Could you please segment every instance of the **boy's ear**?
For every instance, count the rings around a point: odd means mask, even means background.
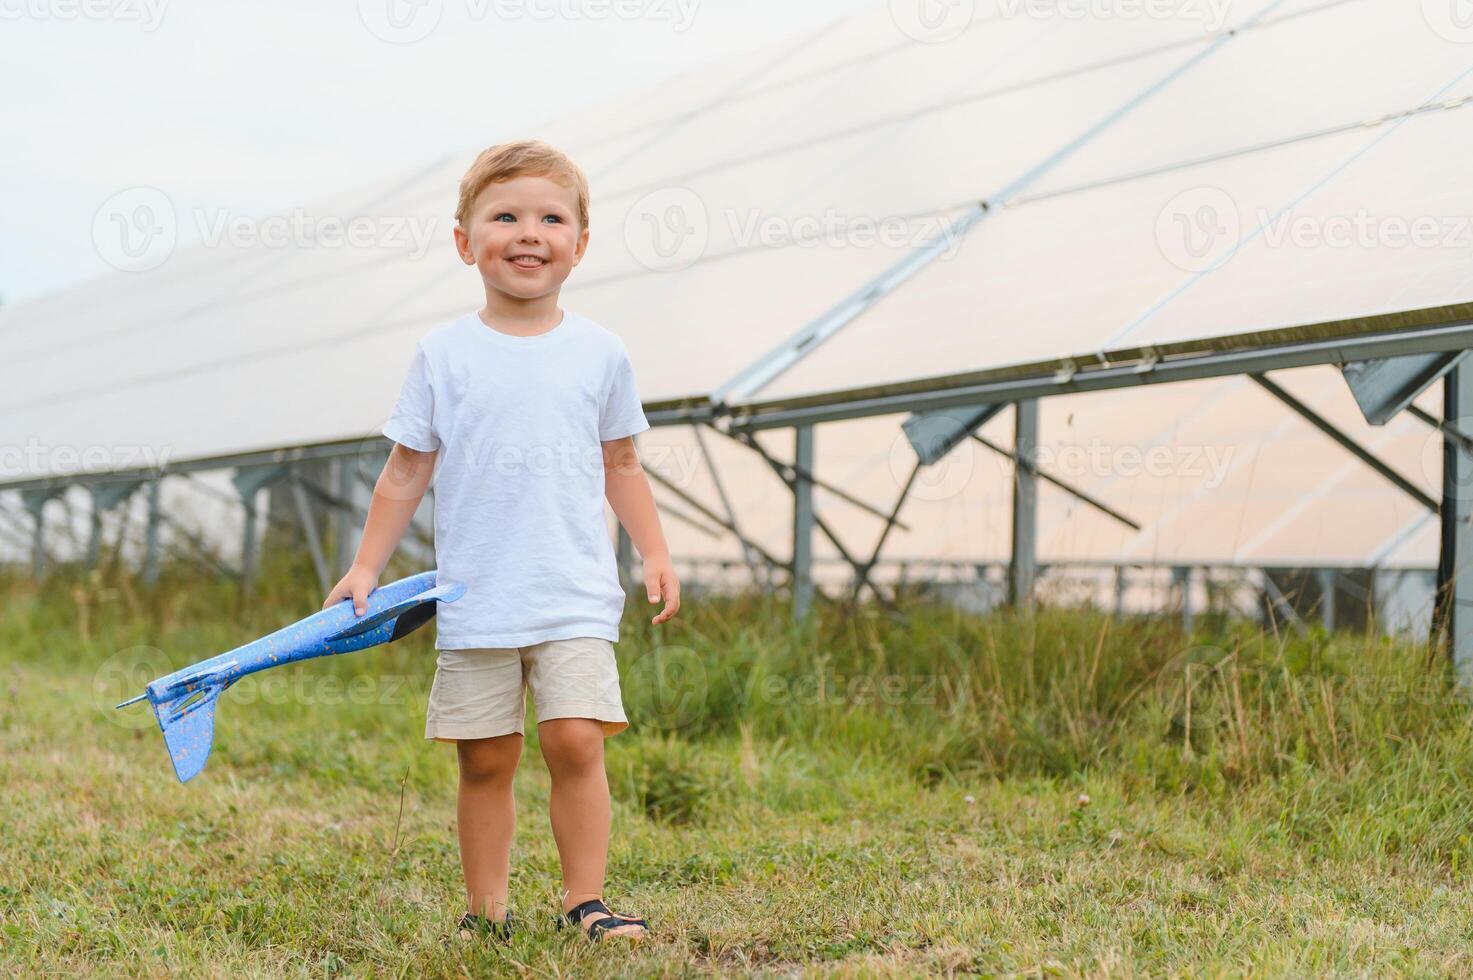
[[[573,265],[576,266],[581,260],[586,250],[589,241],[590,231],[586,226],[581,232],[575,250]]]
[[[464,263],[473,265],[475,260],[470,248],[468,235],[460,223],[456,222],[453,227],[453,234],[457,250]]]

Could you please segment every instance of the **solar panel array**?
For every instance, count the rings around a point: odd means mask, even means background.
[[[945,249],[771,378],[731,398],[745,403],[1283,327],[1335,332],[1357,317],[1473,300],[1466,222],[1473,200],[1463,164],[1473,140],[1473,41],[1403,0],[1266,0],[1226,5],[1226,23],[1205,23],[1194,3],[1174,17],[1076,16],[1030,4],[985,4],[963,32],[944,40],[909,37],[888,5],[554,121],[535,134],[567,149],[591,177],[593,243],[562,299],[626,339],[646,402],[706,398],[941,235]],[[358,246],[223,244],[182,248],[149,273],[121,273],[0,315],[13,381],[0,399],[4,443],[81,447],[146,446],[175,460],[362,438],[376,432],[390,408],[415,338],[480,303],[480,285],[450,250],[450,212],[470,152],[303,209],[314,217],[366,220],[376,238]],[[1043,402],[1044,468],[1139,524],[1139,531],[1051,486],[1040,492],[1039,554],[1042,559],[1427,564],[1436,558],[1436,519],[1245,378],[1064,398]],[[976,559],[1006,556],[1011,470],[975,440],[919,476],[885,555]],[[705,461],[709,452],[743,532],[778,556],[789,551],[790,499],[764,462],[721,435],[672,425],[640,437],[648,467],[717,513],[725,513]],[[895,416],[822,425],[816,440],[819,476],[887,512],[914,463]],[[1275,377],[1432,494],[1441,468],[1432,430],[1404,416],[1382,429],[1365,426],[1334,368],[1307,368]],[[668,530],[676,553],[738,557],[737,543],[662,484]],[[884,522],[823,489],[818,512],[848,546],[866,557]],[[0,462],[0,483],[45,474],[12,456]],[[758,435],[777,457],[791,458],[790,433]],[[1008,444],[1006,415],[982,434]],[[203,216],[174,214],[180,228],[196,227]]]

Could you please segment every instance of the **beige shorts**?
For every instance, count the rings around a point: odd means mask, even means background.
[[[604,638],[578,637],[545,641],[521,647],[503,648],[449,649],[438,651],[437,668],[429,698],[425,738],[449,742],[524,733],[525,688],[532,687],[537,723],[557,718],[584,717],[601,721],[605,738],[628,728],[622,702],[613,644]]]

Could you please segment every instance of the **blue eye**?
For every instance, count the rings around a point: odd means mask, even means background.
[[[557,222],[561,222],[561,217],[557,215],[547,215],[546,217],[552,220]]]
[[[493,221],[499,221],[504,218],[509,218],[513,221],[515,221],[515,217],[509,213],[504,212],[496,215],[493,219]]]

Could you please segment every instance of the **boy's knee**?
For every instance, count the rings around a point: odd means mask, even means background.
[[[602,766],[604,737],[601,724],[597,720],[580,718],[550,720],[538,725],[538,735],[543,756],[550,769],[576,771]]]
[[[517,734],[471,740],[461,740],[457,743],[459,770],[462,781],[479,783],[511,778],[518,763],[522,744],[522,736]]]

